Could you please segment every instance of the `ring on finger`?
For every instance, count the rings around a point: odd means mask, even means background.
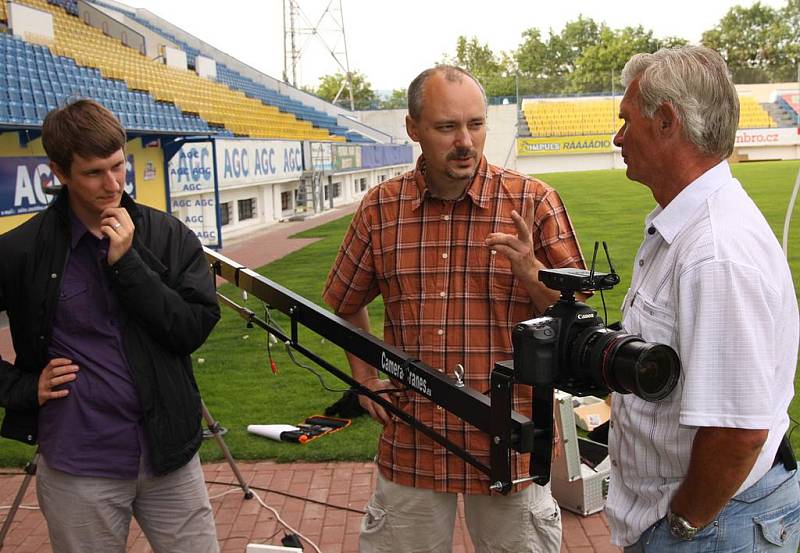
[[[118,222],[113,225],[113,229],[115,229],[115,230],[121,227],[122,226],[121,223]]]

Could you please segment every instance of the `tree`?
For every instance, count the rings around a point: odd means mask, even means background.
[[[702,34],[702,43],[720,53],[726,61],[735,82],[746,83],[769,82],[786,64],[782,34],[789,32],[779,20],[779,14],[772,8],[757,2],[749,7],[735,6],[729,10],[716,26]]]
[[[773,76],[776,81],[793,81],[799,78],[797,73],[800,62],[800,0],[788,0],[786,6],[779,11],[778,32],[778,51],[782,52],[784,57]]]
[[[406,89],[394,89],[389,97],[380,103],[380,109],[399,109],[406,108],[408,104],[407,91]]]
[[[523,40],[514,55],[520,75],[520,86],[522,94],[561,94],[568,88],[569,77],[575,70],[577,61],[585,48],[597,43],[604,25],[599,25],[593,20],[580,15],[577,19],[567,23],[560,33],[554,33],[551,28],[547,41],[543,40],[538,29],[532,28],[523,32]]]
[[[685,44],[685,40],[673,37],[662,40],[653,37],[652,31],[647,31],[641,26],[613,30],[602,24],[597,42],[585,47],[575,62],[575,69],[570,75],[569,90],[576,93],[611,93],[619,82],[620,72],[628,60],[637,53],[652,53],[663,47],[669,47]]]
[[[509,70],[509,60],[508,56],[503,55],[498,59],[488,45],[480,44],[475,37],[468,39],[463,35],[458,37],[455,57],[444,56],[444,63],[454,65],[465,69],[475,76],[485,89],[487,96],[509,96],[515,94],[515,81],[513,69]]]
[[[336,104],[347,108],[351,107],[349,93],[346,84],[343,90],[342,86],[346,79],[345,75],[337,72],[335,75],[326,75],[320,78],[320,83],[316,90],[314,90],[314,94],[330,102],[339,94]],[[377,103],[377,99],[370,83],[367,81],[365,76],[358,72],[351,72],[355,110],[371,109],[375,107]]]
[[[522,35],[523,41],[514,53],[514,61],[520,78],[520,93],[525,94],[545,94],[554,92],[560,87],[557,82],[558,74],[554,71],[552,57],[550,49],[550,43],[543,41],[539,29],[531,28],[524,31]]]

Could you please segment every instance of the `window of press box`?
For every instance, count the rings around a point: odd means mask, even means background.
[[[292,191],[285,191],[281,192],[281,210],[285,212],[291,210],[293,206],[292,204],[293,196],[294,191],[296,196],[296,190]]]
[[[238,217],[239,221],[250,219],[255,217],[256,213],[255,198],[247,198],[249,199],[238,200]]]
[[[225,202],[220,204],[220,225],[223,226],[227,225],[231,223],[232,210],[232,206],[231,202]]]

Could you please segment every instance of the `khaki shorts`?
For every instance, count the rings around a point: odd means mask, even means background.
[[[379,474],[375,491],[368,505],[360,528],[360,553],[451,553],[458,495],[398,485],[387,480]],[[520,492],[507,495],[463,495],[466,524],[477,553],[501,552],[516,553],[559,553],[561,543],[561,512],[548,486],[531,485]]]

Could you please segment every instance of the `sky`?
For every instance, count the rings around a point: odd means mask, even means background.
[[[678,36],[697,43],[704,31],[714,27],[732,6],[751,6],[755,0],[672,0],[668,3],[643,0],[565,0],[544,2],[535,0],[355,0],[341,0],[298,0],[301,11],[297,28],[317,28],[318,39],[307,33],[297,35],[296,44],[302,49],[296,84],[316,87],[321,76],[343,70],[322,43],[323,39],[345,65],[344,44],[331,16],[343,21],[350,69],[364,74],[374,90],[404,89],[420,71],[454,54],[458,35],[474,37],[497,53],[517,49],[525,29],[537,27],[545,40],[550,30],[559,33],[565,23],[583,15],[614,28],[641,25],[659,38]],[[283,0],[124,0],[128,6],[146,9],[241,61],[280,80],[284,67]],[[787,0],[762,0],[762,4],[778,8],[786,5]],[[321,24],[317,23],[329,4],[332,10]]]

